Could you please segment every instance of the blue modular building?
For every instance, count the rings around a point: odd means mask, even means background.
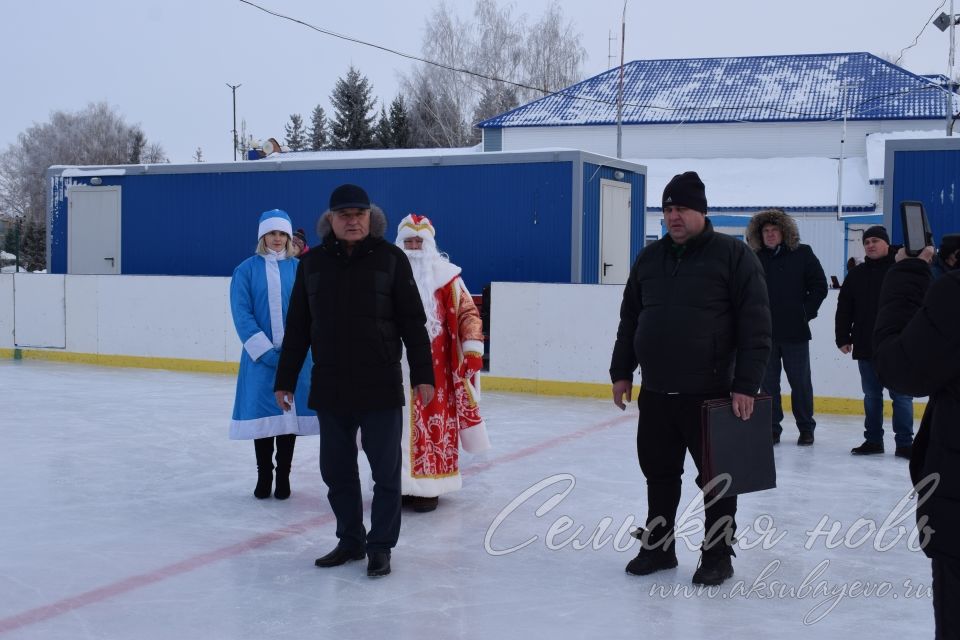
[[[933,234],[935,246],[939,246],[942,235],[950,233],[960,233],[960,137],[932,138],[888,140],[885,145],[885,168],[884,223],[891,232],[891,239],[894,244],[903,244],[903,232],[900,214],[900,203],[905,200],[923,201]]]
[[[470,149],[289,153],[254,161],[218,164],[206,163],[93,167],[52,166],[48,171],[48,273],[229,276],[236,265],[254,251],[259,212],[277,207],[289,212],[295,227],[305,228],[310,246],[319,243],[314,226],[335,186],[348,182],[362,185],[388,216],[387,238],[392,241],[399,220],[410,212],[426,215],[436,223],[439,248],[463,267],[466,283],[474,292],[493,281],[521,281],[619,284],[625,281],[631,263],[643,245],[646,171],[643,165],[576,150],[562,149],[485,153]]]

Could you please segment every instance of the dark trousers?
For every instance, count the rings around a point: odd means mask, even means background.
[[[342,545],[354,550],[387,551],[397,545],[401,520],[401,408],[343,414],[324,410],[317,411],[320,427],[320,468],[322,478],[328,487],[328,499],[337,520],[336,534]],[[361,443],[370,465],[374,483],[370,531],[368,535],[364,527],[361,488],[357,459],[358,452],[356,438],[359,427]]]
[[[960,611],[956,606],[960,599],[960,562],[952,559],[936,558],[931,560],[933,578],[932,587],[936,640],[960,640]]]
[[[871,360],[862,359],[857,361],[861,377],[862,388],[864,395],[864,407],[865,423],[864,437],[867,441],[883,444],[883,387],[877,375]],[[892,424],[896,446],[911,446],[913,441],[913,413],[912,396],[898,393],[887,389],[892,401],[893,409]]]
[[[639,396],[639,418],[637,438],[637,447],[639,463],[647,482],[648,509],[647,526],[650,546],[667,549],[673,549],[673,543],[663,541],[666,536],[672,537],[681,495],[681,482],[686,452],[690,452],[700,473],[702,445],[701,436],[701,407],[704,400],[718,398],[718,394],[706,395],[686,395],[657,393],[641,389]],[[736,528],[735,517],[737,505],[736,495],[718,499],[708,498],[707,502],[714,501],[705,510],[705,533],[704,550],[719,545],[732,545]],[[702,475],[698,474],[696,480],[698,487],[703,485]]]
[[[814,417],[814,404],[808,341],[796,342],[783,342],[773,341],[772,347],[762,385],[762,391],[772,397],[772,432],[778,435],[782,432],[781,422],[784,416],[781,395],[781,370],[785,371],[791,388],[791,398],[792,410],[799,432],[814,431],[816,424]]]

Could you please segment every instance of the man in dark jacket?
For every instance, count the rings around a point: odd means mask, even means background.
[[[960,630],[960,555],[960,396],[960,331],[957,320],[960,316],[960,271],[954,270],[933,282],[928,265],[933,257],[932,247],[928,247],[916,258],[906,258],[902,251],[897,254],[897,264],[891,268],[884,282],[874,336],[874,360],[877,372],[885,386],[913,396],[929,396],[930,400],[923,415],[910,461],[910,475],[918,494],[917,515],[924,552],[931,558],[933,578],[933,603],[937,638],[956,638]]]
[[[681,478],[687,449],[701,470],[701,404],[706,400],[731,397],[735,415],[747,420],[753,411],[754,395],[760,386],[770,348],[770,313],[762,268],[755,254],[744,243],[715,231],[706,216],[707,204],[704,185],[695,171],[674,176],[663,192],[662,204],[668,235],[642,250],[632,267],[622,300],[619,326],[610,369],[614,403],[622,410],[631,399],[633,373],[639,363],[643,386],[638,398],[639,414],[637,445],[639,462],[647,483],[648,515],[639,553],[626,567],[626,572],[640,576],[676,566],[674,527],[681,494]],[[734,574],[731,561],[737,499],[733,495],[710,502],[705,511],[705,535],[700,564],[692,579],[695,584],[718,585]]]
[[[747,226],[746,235],[747,242],[757,253],[765,272],[772,321],[773,343],[761,389],[773,398],[772,427],[774,443],[780,442],[783,414],[781,396],[781,362],[791,388],[791,407],[799,433],[797,445],[812,445],[814,441],[814,404],[810,365],[809,342],[812,336],[808,324],[816,315],[827,294],[827,281],[820,263],[809,245],[801,244],[797,223],[782,210],[772,209],[757,213]]]
[[[424,406],[433,399],[433,371],[429,339],[425,327],[426,318],[405,252],[383,239],[387,221],[382,211],[371,205],[365,190],[355,185],[342,185],[332,192],[329,209],[317,224],[322,243],[301,258],[293,287],[275,385],[277,402],[288,410],[299,370],[310,348],[313,356],[309,407],[316,410],[320,425],[320,469],[337,522],[338,546],[328,554],[316,560],[317,567],[333,567],[368,556],[367,574],[372,577],[390,573],[390,551],[398,541],[401,509],[401,412],[405,398],[400,361],[402,344],[406,346],[412,386],[416,387]],[[369,535],[364,529],[361,489],[357,467],[357,428],[375,482]]]
[[[883,387],[873,366],[872,338],[879,304],[880,291],[885,275],[894,262],[894,257],[890,250],[889,238],[884,227],[878,225],[867,228],[862,239],[866,255],[865,260],[849,273],[839,292],[835,320],[836,346],[845,354],[851,353],[858,365],[864,397],[865,431],[863,444],[850,450],[853,455],[884,454],[883,435]],[[913,416],[912,397],[888,388],[893,405],[893,427],[897,456],[909,458],[913,440]]]
[[[942,237],[937,254],[931,263],[931,270],[934,280],[949,272],[960,267],[960,234],[947,234]]]

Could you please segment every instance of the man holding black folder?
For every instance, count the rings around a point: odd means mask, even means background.
[[[704,184],[693,171],[674,176],[663,192],[662,203],[668,235],[645,248],[636,259],[624,291],[618,331],[610,368],[614,403],[622,410],[631,399],[633,373],[639,364],[642,380],[637,438],[638,459],[647,483],[648,515],[639,553],[626,567],[626,572],[640,576],[677,566],[674,527],[681,494],[681,478],[687,449],[701,471],[701,416],[703,401],[730,397],[734,415],[745,420],[750,417],[771,348],[771,318],[762,264],[745,243],[715,231],[708,219]],[[709,500],[705,512],[705,534],[700,563],[692,579],[695,584],[718,585],[733,575],[731,558],[735,531],[736,495]]]

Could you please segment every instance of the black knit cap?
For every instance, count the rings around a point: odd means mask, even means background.
[[[352,184],[344,184],[337,187],[330,196],[329,209],[333,211],[350,208],[369,209],[371,208],[369,197],[363,188]]]
[[[960,234],[945,234],[942,238],[939,249],[939,251],[942,255],[947,256],[959,250],[960,250]]]
[[[662,198],[662,206],[682,206],[707,214],[707,203],[704,184],[696,172],[689,171],[674,176],[667,185],[664,190]]]
[[[862,238],[864,242],[869,238],[879,238],[889,245],[890,241],[887,231],[882,225],[876,225],[870,227],[864,231]]]

